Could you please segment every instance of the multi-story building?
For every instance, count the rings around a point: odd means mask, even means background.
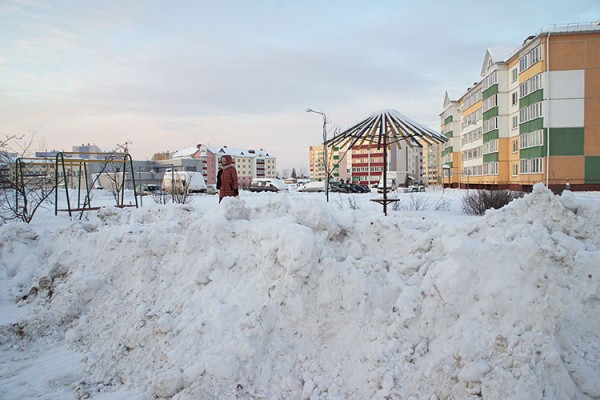
[[[82,144],[81,146],[73,146],[71,150],[75,153],[79,153],[76,157],[83,159],[96,159],[98,158],[96,153],[102,153],[101,149],[97,145],[88,143],[87,145]]]
[[[423,183],[426,185],[436,185],[442,183],[442,173],[440,161],[439,157],[440,149],[440,145],[435,144],[431,145],[424,143],[423,154],[423,168],[424,172]]]
[[[16,154],[10,154],[0,150],[0,190],[11,186],[11,182],[13,179],[10,172],[11,170],[11,166],[14,165]]]
[[[324,181],[326,175],[324,159],[324,146],[322,145],[309,146],[309,178],[314,181]]]
[[[376,145],[363,144],[363,145],[354,146],[351,150],[352,167],[351,172],[352,182],[363,185],[370,185],[379,183],[381,177],[383,172],[384,159],[383,148],[379,148],[378,150]]]
[[[238,182],[241,187],[249,187],[253,178],[273,178],[277,176],[276,161],[276,157],[262,149],[257,150],[230,148],[226,146],[221,147],[204,145],[199,144],[195,147],[181,150],[173,154],[172,159],[185,158],[192,158],[201,161],[202,166],[198,172],[202,173],[207,184],[212,185],[216,184],[216,179],[221,156],[226,155],[232,156],[238,175]]]
[[[444,184],[456,187],[530,189],[534,183],[542,182],[552,189],[563,189],[568,182],[572,190],[600,190],[600,114],[596,110],[600,110],[600,23],[555,26],[528,37],[518,49],[508,54],[492,50],[486,51],[481,72],[481,79],[456,100],[450,100],[447,93],[444,103],[444,111],[440,114],[442,131],[450,140],[440,149]]]
[[[382,175],[384,159],[382,147],[378,149],[376,144],[368,144],[355,145],[349,149],[344,149],[336,147],[328,148],[328,152],[331,156],[330,166],[331,180],[348,180],[355,184],[368,185],[379,184]],[[425,182],[424,163],[424,148],[416,147],[412,148],[407,146],[400,148],[394,145],[388,152],[388,171],[406,172],[407,179],[413,182]],[[310,151],[311,180],[324,180],[325,173],[323,167],[323,146],[311,146]]]

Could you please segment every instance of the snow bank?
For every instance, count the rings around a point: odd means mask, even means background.
[[[228,197],[218,207],[166,206],[133,210],[104,210],[57,233],[38,232],[26,225],[0,227],[3,300],[20,298],[36,306],[21,326],[26,337],[61,336],[82,353],[89,373],[81,390],[91,393],[124,385],[144,394],[177,399],[216,398],[304,398],[318,399],[415,398],[436,399],[477,397],[518,399],[600,398],[600,250],[600,208],[595,204],[578,201],[569,191],[559,198],[537,185],[532,193],[480,218],[446,219],[442,213],[393,213],[387,217],[365,210],[342,211],[306,196],[264,196],[253,205]],[[3,343],[16,340],[5,328]]]

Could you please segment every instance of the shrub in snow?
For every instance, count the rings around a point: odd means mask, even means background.
[[[505,206],[513,200],[517,198],[523,197],[523,193],[506,190],[478,190],[466,194],[462,200],[462,207],[464,214],[483,215],[485,211],[492,208],[499,209]]]

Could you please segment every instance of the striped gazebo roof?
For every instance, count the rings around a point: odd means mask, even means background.
[[[423,147],[423,142],[430,144],[442,143],[448,140],[445,136],[407,117],[395,110],[385,110],[374,114],[341,133],[326,141],[325,144],[331,146],[335,145],[344,148],[349,148],[366,143],[372,143],[377,144],[378,148],[382,146],[390,147],[392,144],[396,144],[399,148],[404,144],[410,147]]]

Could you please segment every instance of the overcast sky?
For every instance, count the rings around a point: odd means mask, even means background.
[[[600,0],[562,0],[451,1],[251,0],[180,1],[0,0],[0,136],[35,134],[35,150],[70,150],[73,145],[95,143],[105,151],[127,142],[134,159],[148,159],[156,152],[184,149],[200,143],[220,146],[267,149],[277,156],[279,170],[308,168],[308,146],[322,142],[322,116],[304,112],[307,107],[326,112],[330,128],[344,129],[377,111],[392,108],[438,131],[445,92],[455,99],[479,78],[487,47],[518,48],[525,38],[547,25],[600,20]]]

